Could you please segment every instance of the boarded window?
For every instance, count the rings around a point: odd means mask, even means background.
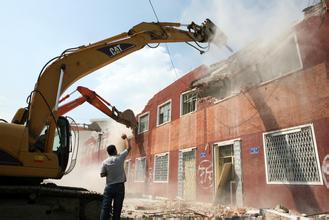
[[[136,167],[135,170],[136,171],[135,176],[135,181],[140,182],[144,182],[145,180],[146,165],[146,161],[145,157],[141,158],[137,158],[135,162],[136,165],[134,166]]]
[[[158,125],[160,125],[170,121],[171,113],[171,103],[170,101],[158,107]]]
[[[192,150],[184,152],[179,152],[182,153],[182,163],[181,165],[183,170],[182,171],[181,175],[182,181],[182,197],[186,200],[195,200],[196,198],[196,168],[195,153],[196,153],[195,149]]]
[[[307,125],[307,126],[269,133],[264,134],[265,158],[266,163],[267,181],[269,183],[296,184],[320,184],[322,183],[317,152],[314,137],[313,130],[311,125]]]
[[[141,133],[148,131],[149,123],[149,115],[147,112],[147,114],[140,116],[139,116],[138,120],[139,118],[138,123],[138,132]]]
[[[169,156],[168,158],[168,153],[164,154],[158,155],[155,155],[154,167],[155,165],[154,172],[154,181],[165,182],[169,181],[168,180],[168,162]]]
[[[188,113],[196,111],[197,94],[196,90],[193,90],[182,94],[181,97],[181,115],[184,115]]]

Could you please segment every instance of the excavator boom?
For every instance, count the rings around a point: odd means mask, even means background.
[[[42,129],[51,115],[57,116],[58,102],[61,95],[68,87],[81,78],[100,68],[113,62],[129,54],[142,48],[148,44],[170,42],[207,42],[212,40],[216,29],[215,25],[208,19],[204,24],[200,26],[193,23],[188,26],[188,30],[179,29],[180,23],[142,23],[134,27],[126,33],[123,33],[87,46],[81,46],[74,49],[70,49],[65,51],[46,67],[40,76],[36,84],[32,97],[29,110],[28,121],[29,134],[30,136],[29,142],[33,143],[40,133]]]

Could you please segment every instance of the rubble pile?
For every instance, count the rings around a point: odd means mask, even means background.
[[[275,220],[279,219],[284,220],[328,220],[329,218],[328,212],[311,215],[301,214],[287,208],[282,205],[278,205],[272,208],[265,208],[259,209],[243,207],[242,208],[232,207],[209,203],[194,202],[190,202],[177,199],[178,200],[139,198],[126,198],[124,204],[121,217],[124,219],[150,219],[154,220],[163,219],[169,219],[176,220],[181,219],[202,220],[206,219],[213,220]]]
[[[123,208],[122,216],[126,219],[253,219],[262,218],[259,215],[259,210],[243,208],[233,208],[220,205],[215,205],[208,203],[189,202],[178,200],[162,200],[128,199],[125,204]]]

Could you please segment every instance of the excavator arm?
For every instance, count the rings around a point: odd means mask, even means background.
[[[94,91],[82,86],[78,86],[76,90],[82,95],[78,98],[60,106],[57,112],[58,115],[63,115],[84,103],[86,101],[99,110],[116,121],[129,127],[135,132],[137,128],[137,121],[134,114],[132,110],[128,109],[123,112],[121,112],[100,96]],[[58,103],[61,103],[65,100],[70,97],[72,93],[63,97]]]
[[[59,98],[66,89],[76,81],[94,71],[144,47],[145,45],[154,43],[175,42],[208,42],[212,40],[216,30],[216,26],[209,20],[207,20],[200,26],[193,23],[188,26],[186,31],[178,28],[182,26],[178,23],[142,23],[134,27],[126,33],[123,33],[118,35],[86,46],[82,46],[74,49],[69,49],[65,51],[48,65],[44,69],[35,86],[29,106],[27,123],[29,132],[29,143],[33,144],[48,120],[52,120],[57,118],[57,114]]]
[[[215,39],[216,26],[210,20],[206,20],[201,26],[194,23],[184,27],[178,23],[142,23],[135,26],[127,32],[89,45],[68,49],[58,56],[49,61],[42,69],[34,88],[30,95],[27,108],[22,108],[18,110],[10,123],[0,123],[0,178],[14,177],[12,179],[23,178],[24,180],[33,179],[38,182],[48,178],[60,178],[64,175],[68,164],[71,147],[71,131],[70,124],[66,118],[60,115],[63,114],[59,108],[60,97],[74,82],[98,69],[142,48],[148,44],[170,42],[192,42],[199,43],[215,41],[225,46],[225,39],[222,37],[219,41]],[[102,112],[113,117],[120,122],[120,118],[126,118],[116,114],[112,107],[111,111],[106,110]],[[42,130],[47,131],[43,142],[42,149],[36,148],[36,144],[40,139]],[[98,98],[91,100],[91,104],[104,110],[102,106],[100,96]],[[84,98],[79,101],[84,101]]]

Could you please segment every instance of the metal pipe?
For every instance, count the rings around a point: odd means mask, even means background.
[[[65,66],[62,66],[60,70],[60,76],[58,86],[56,101],[54,108],[55,112],[56,111],[58,110],[59,100],[61,93],[62,85],[64,76],[64,72]]]

